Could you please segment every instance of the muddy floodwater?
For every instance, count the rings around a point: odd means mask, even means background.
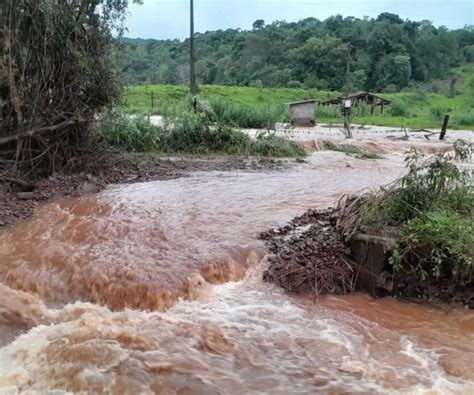
[[[390,182],[404,172],[403,154],[393,149],[380,161],[359,160],[337,152],[317,152],[304,162],[282,170],[219,172],[198,172],[181,179],[111,187],[99,194],[47,204],[39,208],[34,217],[0,233],[0,394],[50,394],[69,393],[98,394],[290,394],[297,393],[360,394],[383,393],[474,394],[474,314],[464,310],[443,311],[388,299],[375,300],[365,295],[321,298],[316,302],[306,297],[288,295],[273,285],[260,281],[265,262],[265,251],[257,236],[259,232],[282,224],[309,208],[332,206],[344,193],[356,192]]]

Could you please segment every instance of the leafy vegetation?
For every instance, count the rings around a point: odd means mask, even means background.
[[[382,157],[374,153],[369,152],[362,149],[356,146],[349,144],[339,144],[332,141],[324,141],[324,148],[327,150],[342,152],[348,155],[354,156],[360,159],[382,159]]]
[[[474,78],[474,65],[466,65],[452,70],[452,74],[456,75],[455,94],[451,96],[433,92],[431,84],[414,87],[412,91],[393,93],[384,93],[383,96],[393,101],[381,114],[379,109],[370,115],[370,108],[362,105],[356,108],[353,115],[353,122],[357,124],[418,128],[440,128],[444,114],[450,114],[449,128],[458,129],[474,129],[474,88],[469,86]],[[285,103],[314,98],[322,100],[331,97],[338,96],[340,92],[319,91],[312,89],[234,87],[211,85],[200,86],[200,97],[208,103],[220,118],[239,127],[260,127],[264,128],[277,122],[288,121],[288,109]],[[124,111],[137,114],[152,114],[167,115],[173,112],[173,109],[188,100],[188,87],[179,85],[150,85],[146,86],[127,86],[123,100]],[[320,123],[341,124],[342,120],[340,110],[337,106],[317,106],[316,111],[316,121]],[[436,81],[437,90],[449,92],[450,79]]]
[[[244,156],[284,157],[297,157],[306,155],[304,148],[298,144],[277,136],[269,132],[261,133],[254,139],[239,131],[234,130],[231,125],[221,122],[213,123],[206,113],[201,112],[195,113],[189,108],[179,107],[168,119],[165,126],[161,127],[153,126],[144,116],[132,116],[113,110],[106,112],[98,122],[99,133],[111,144],[135,152],[151,152],[197,154],[226,154]]]
[[[390,93],[398,92],[405,88],[447,77],[455,81],[456,75],[449,74],[451,69],[474,61],[474,30],[472,26],[454,30],[434,26],[428,21],[417,21],[403,20],[394,14],[383,13],[374,19],[334,16],[323,21],[313,18],[307,18],[296,23],[279,21],[266,25],[264,20],[257,20],[252,31],[229,29],[196,34],[197,59],[196,70],[199,84],[210,85],[245,86],[260,88],[265,87],[285,87],[340,91],[345,88],[346,62],[349,52],[351,56],[351,71],[350,90],[366,90]],[[123,39],[124,48],[119,54],[122,72],[128,84],[187,84],[189,80],[189,40]],[[454,93],[449,81],[447,92]]]
[[[75,162],[71,159],[85,150],[89,127],[94,122],[94,114],[120,97],[121,92],[113,59],[109,56],[113,41],[112,33],[119,31],[128,6],[134,0],[92,0],[70,1],[48,0],[1,0],[0,8],[0,173],[28,175],[50,174]]]
[[[379,233],[390,231],[399,241],[399,245],[393,252],[390,260],[395,272],[413,274],[419,281],[446,278],[456,281],[471,280],[474,273],[474,216],[474,187],[471,173],[462,172],[449,156],[441,155],[423,163],[415,149],[406,158],[408,173],[392,186],[366,198],[362,205],[360,218],[362,222],[361,227],[367,231]]]

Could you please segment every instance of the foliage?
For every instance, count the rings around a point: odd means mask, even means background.
[[[342,152],[348,155],[352,155],[360,159],[382,159],[382,157],[374,153],[369,152],[362,149],[356,146],[349,144],[340,144],[330,141],[323,141],[324,149],[333,151]]]
[[[231,124],[244,128],[265,128],[269,129],[274,128],[275,123],[279,120],[283,121],[282,116],[285,110],[282,106],[268,107],[254,107],[231,103],[219,98],[211,98],[209,102],[213,112],[214,117],[213,121]]]
[[[431,278],[451,277],[455,279],[471,279],[473,268],[472,247],[474,243],[474,223],[472,219],[451,210],[443,209],[435,209],[408,221],[402,232],[400,240],[400,246],[391,262],[399,271],[407,269],[422,281]],[[409,261],[411,263],[405,267]]]
[[[147,152],[159,149],[159,129],[155,127],[143,116],[130,116],[114,109],[109,109],[102,114],[98,121],[100,133],[109,144],[123,148],[128,151],[139,152]]]
[[[176,107],[163,127],[153,126],[145,117],[128,115],[115,110],[106,111],[98,122],[98,130],[108,143],[130,151],[139,152],[181,153],[188,154],[225,154],[245,156],[282,157],[297,157],[306,155],[304,148],[296,143],[276,136],[271,133],[261,133],[254,140],[246,134],[235,130],[228,124],[221,122],[213,123],[205,111],[195,112],[189,107]]]
[[[0,163],[14,163],[4,170],[13,173],[25,164],[25,170],[32,171],[39,168],[43,171],[49,173],[68,163],[82,146],[95,113],[119,97],[120,90],[117,84],[114,65],[109,56],[113,31],[119,31],[129,0],[80,0],[76,1],[42,0],[2,0],[0,7],[0,135],[2,138],[0,152],[6,159]]]
[[[261,20],[256,20],[251,31],[232,29],[206,32],[195,36],[198,50],[199,68],[198,79],[200,84],[210,84],[240,86],[262,85],[266,87],[295,87],[298,81],[304,87],[330,90],[343,90],[345,86],[346,64],[350,47],[351,63],[351,86],[355,90],[399,91],[413,83],[425,83],[445,76],[450,69],[474,60],[474,31],[468,27],[451,31],[443,27],[437,28],[427,21],[401,20],[396,14],[384,13],[373,19],[360,19],[352,17],[332,16],[323,21],[313,18],[307,18],[296,23],[278,21],[268,24]],[[161,40],[123,39],[126,49],[120,52],[120,66],[128,84],[185,84],[189,83],[188,62],[189,40]]]
[[[395,272],[399,272],[412,274],[421,282],[429,279],[450,278],[457,281],[470,280],[474,272],[473,258],[474,234],[474,187],[472,181],[472,174],[461,172],[450,156],[440,155],[422,163],[416,150],[412,149],[406,159],[408,173],[391,187],[382,189],[379,193],[367,196],[364,201],[360,210],[363,230],[377,232],[390,231],[398,239],[399,245],[392,253],[390,260]]]
[[[402,101],[401,100],[397,100],[392,103],[392,104],[389,109],[391,115],[395,116],[396,117],[409,117],[410,113],[409,112],[409,106]]]
[[[474,122],[471,102],[474,100],[467,85],[474,74],[474,66],[464,66],[451,71],[459,76],[457,88],[459,92],[453,98],[439,94],[427,93],[425,85],[417,85],[403,93],[387,94],[381,95],[393,101],[391,105],[384,109],[382,114],[378,108],[371,115],[369,107],[362,105],[357,107],[353,114],[353,123],[358,124],[419,128],[440,128],[444,110],[449,110],[450,120],[449,129],[474,129]],[[268,88],[259,89],[248,87],[200,85],[200,99],[227,107],[227,121],[232,120],[236,127],[269,127],[276,122],[288,122],[288,108],[285,103],[315,98],[321,100],[341,95],[340,92],[317,91],[312,89]],[[147,86],[128,86],[124,98],[124,110],[131,113],[167,115],[176,106],[188,100],[189,87],[178,85],[151,85]],[[316,122],[342,124],[341,110],[336,106],[316,106]],[[431,108],[438,108],[433,116]],[[151,105],[151,95],[153,91],[153,108]]]

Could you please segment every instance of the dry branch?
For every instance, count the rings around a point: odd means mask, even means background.
[[[73,126],[82,123],[87,123],[91,120],[79,119],[72,119],[60,123],[55,125],[42,127],[33,129],[23,132],[12,135],[6,137],[0,138],[0,146],[5,144],[10,143],[21,138],[28,137],[36,135],[47,132],[53,132]]]

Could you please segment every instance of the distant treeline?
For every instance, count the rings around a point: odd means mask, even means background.
[[[395,14],[383,13],[375,19],[334,16],[323,21],[313,18],[308,18],[295,23],[278,21],[268,25],[262,20],[256,20],[251,31],[232,29],[196,34],[197,59],[196,68],[198,81],[203,84],[212,84],[263,87],[302,87],[341,91],[346,85],[346,66],[350,58],[350,89],[395,92],[414,84],[446,77],[451,68],[474,61],[474,25],[452,31],[442,26],[437,28],[428,21],[404,21]],[[120,66],[126,82],[132,84],[182,84],[189,82],[189,40],[176,40],[129,39],[121,39]]]

